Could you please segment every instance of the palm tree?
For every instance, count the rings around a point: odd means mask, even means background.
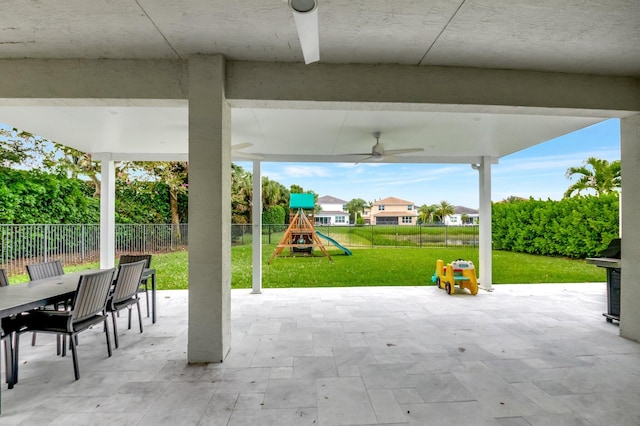
[[[453,205],[448,202],[444,200],[435,205],[435,215],[439,220],[439,221],[443,223],[446,217],[455,213],[455,209]]]
[[[621,187],[621,171],[620,160],[616,160],[610,163],[606,160],[590,157],[579,167],[571,167],[567,169],[566,176],[570,180],[575,174],[580,176],[577,181],[568,188],[564,195],[565,198],[571,197],[574,193],[578,194],[582,191],[592,189],[598,196],[612,192]]]
[[[418,208],[418,218],[421,223],[431,223],[434,221],[436,209],[436,205],[428,205],[424,204]]]
[[[368,203],[363,199],[359,198],[355,198],[350,201],[345,205],[345,209],[349,212],[350,216],[352,219],[352,223],[357,223],[358,214],[363,212]]]

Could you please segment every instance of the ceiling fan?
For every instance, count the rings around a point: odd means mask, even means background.
[[[262,160],[263,158],[262,156],[255,154],[241,152],[241,150],[251,147],[254,144],[246,142],[237,144],[231,146],[231,157],[234,158],[239,159],[258,160]]]
[[[408,153],[421,152],[425,150],[422,148],[411,148],[403,149],[385,150],[383,144],[379,140],[382,132],[374,132],[373,135],[376,139],[376,142],[373,146],[370,154],[368,153],[354,154],[357,155],[365,155],[366,157],[358,161],[358,163],[368,161],[366,160],[381,161],[387,157],[392,156],[399,154],[404,154]]]

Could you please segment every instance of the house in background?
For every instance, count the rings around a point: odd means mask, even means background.
[[[417,209],[414,202],[392,197],[387,198],[376,201],[368,208],[366,209],[362,216],[366,223],[377,225],[417,225]]]
[[[318,203],[321,207],[321,211],[315,215],[315,225],[349,225],[349,214],[345,209],[347,201],[327,195],[318,198]]]
[[[444,218],[444,224],[456,226],[457,225],[474,225],[478,224],[479,216],[479,210],[474,209],[461,206],[455,206],[454,209],[455,213]]]

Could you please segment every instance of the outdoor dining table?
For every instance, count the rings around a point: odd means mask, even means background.
[[[95,269],[90,269],[23,283],[0,287],[0,319],[5,318],[58,302],[70,299],[77,288],[79,280],[81,275],[99,271]],[[156,323],[156,283],[155,279],[156,269],[148,268],[143,271],[142,279],[151,279],[152,285],[152,323]],[[9,365],[8,377],[13,377],[13,371],[14,365]],[[0,414],[1,412],[1,398],[0,400]]]

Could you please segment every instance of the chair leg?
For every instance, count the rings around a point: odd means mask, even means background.
[[[146,306],[147,318],[151,317],[150,316],[150,305],[149,300],[148,287],[146,283],[145,284],[145,292]]]
[[[106,340],[108,356],[110,357],[112,356],[112,352],[109,333],[107,315],[105,314],[104,320],[104,324]]]
[[[112,319],[114,331],[114,340],[115,348],[117,349],[119,346],[118,333],[117,328],[116,317],[114,312],[111,312]],[[108,333],[108,331],[105,332]]]
[[[128,328],[130,331],[132,324],[132,307],[130,306],[128,306]]]
[[[139,298],[136,303],[137,305],[137,309],[139,320],[140,333],[144,332],[143,331],[142,316],[140,307]]]
[[[70,347],[72,354],[74,369],[74,373],[76,381],[77,379],[78,381],[80,377],[78,360],[77,355],[77,349],[75,344],[75,340],[71,334],[69,341],[70,341]]]
[[[36,334],[34,331],[32,334],[32,341],[31,345],[34,346],[36,345]]]

